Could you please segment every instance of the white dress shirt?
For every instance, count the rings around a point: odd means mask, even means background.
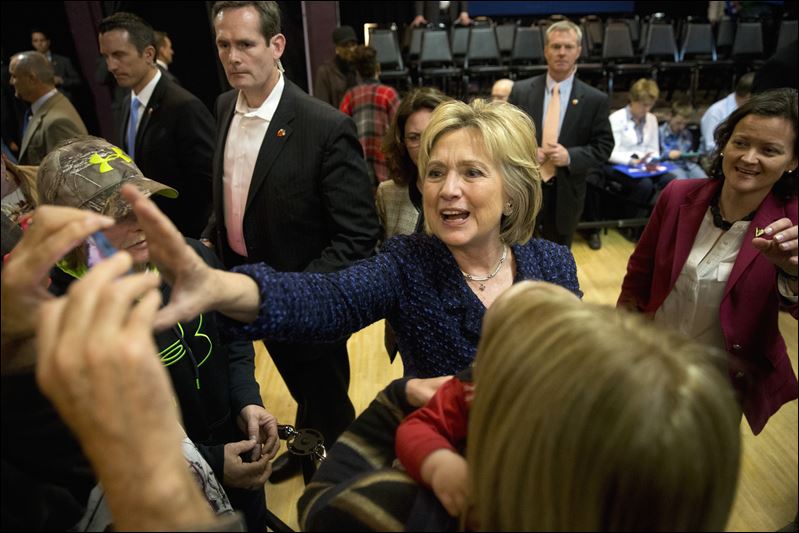
[[[224,152],[223,171],[224,214],[228,243],[232,250],[242,256],[247,257],[247,249],[243,231],[244,212],[255,165],[268,128],[281,98],[285,84],[283,76],[281,73],[279,80],[265,101],[257,108],[248,107],[246,100],[240,90],[236,103],[235,111],[226,140]]]
[[[708,208],[699,229],[689,256],[673,288],[655,315],[655,322],[667,325],[676,329],[685,336],[726,351],[726,345],[720,321],[720,306],[726,285],[751,221],[738,221],[726,232],[714,225],[712,214]]]
[[[156,86],[161,78],[161,70],[156,68],[156,73],[152,80],[137,94],[131,89],[131,104],[134,98],[140,102],[139,112],[137,117],[136,132],[141,122],[142,118]]]

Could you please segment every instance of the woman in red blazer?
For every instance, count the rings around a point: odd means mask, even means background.
[[[717,150],[708,180],[675,180],[663,191],[630,261],[617,305],[632,308],[651,315],[656,322],[673,327],[688,336],[722,348],[730,354],[729,374],[741,401],[742,409],[755,435],[761,431],[769,418],[785,403],[797,398],[797,383],[778,324],[778,309],[787,310],[797,319],[797,90],[779,89],[759,94],[735,111],[715,132]]]

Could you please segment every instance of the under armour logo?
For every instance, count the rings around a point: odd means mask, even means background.
[[[93,165],[100,164],[99,173],[105,173],[113,170],[109,163],[110,161],[122,158],[125,162],[129,163],[133,160],[119,148],[113,145],[112,149],[114,153],[106,157],[105,158],[96,153],[92,154],[88,162]]]

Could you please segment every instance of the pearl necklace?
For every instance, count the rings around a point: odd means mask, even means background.
[[[467,273],[461,270],[462,274],[467,281],[478,282],[478,287],[480,291],[485,291],[485,282],[495,277],[500,270],[507,257],[508,246],[504,245],[502,255],[497,265],[493,271],[486,276],[475,276]]]

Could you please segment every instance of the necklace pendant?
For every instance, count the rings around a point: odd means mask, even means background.
[[[484,283],[480,283],[478,287],[480,291],[484,291],[485,289],[485,285]]]

